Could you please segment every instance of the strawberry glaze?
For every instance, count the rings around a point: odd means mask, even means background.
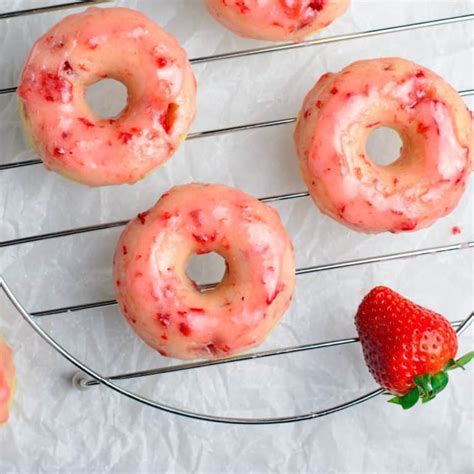
[[[397,58],[383,58],[356,62],[336,74],[324,74],[305,98],[295,130],[295,141],[301,169],[313,200],[322,212],[354,230],[370,233],[389,231],[394,233],[417,230],[428,226],[454,209],[464,192],[472,163],[473,136],[470,113],[455,90],[441,78],[429,70],[409,61]],[[367,156],[365,148],[368,136],[376,127],[389,126],[399,133],[403,142],[400,158],[388,166],[377,165]]]
[[[220,185],[191,184],[172,188],[151,210],[130,222],[119,239],[114,259],[114,280],[116,293],[122,313],[135,331],[148,345],[166,356],[182,359],[204,358],[211,359],[227,356],[247,350],[260,344],[280,319],[290,303],[294,287],[295,274],[293,247],[276,211],[255,199],[235,189]],[[215,251],[226,260],[226,273],[217,288],[201,293],[186,273],[187,262],[193,254],[203,254]]]
[[[4,424],[8,419],[9,415],[9,411],[14,393],[15,383],[15,370],[13,362],[12,351],[5,341],[0,336],[0,426]]]
[[[134,183],[166,161],[182,142],[194,118],[195,110],[196,82],[186,55],[175,39],[139,12],[124,8],[103,9],[92,7],[82,13],[68,16],[51,29],[34,44],[24,67],[18,91],[25,130],[46,167],[74,180],[93,186]],[[105,78],[111,78],[126,84],[128,91],[128,104],[118,116],[110,119],[96,116],[85,101],[85,89],[90,85]]]
[[[287,40],[300,41],[326,27],[345,12],[348,7],[350,0],[205,0],[205,4],[213,17],[227,28],[240,36],[271,41],[283,41]]]

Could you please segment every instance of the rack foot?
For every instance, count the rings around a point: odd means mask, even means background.
[[[86,384],[87,380],[86,375],[82,372],[76,372],[72,377],[71,381],[74,388],[81,391],[85,391],[90,389],[90,387]]]

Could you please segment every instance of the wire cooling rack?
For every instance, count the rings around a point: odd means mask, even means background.
[[[72,380],[75,387],[82,390],[101,384],[105,385],[125,396],[152,407],[174,414],[201,420],[224,423],[239,424],[272,424],[293,422],[322,417],[351,407],[369,400],[383,393],[383,389],[379,388],[342,404],[328,408],[298,415],[268,418],[242,418],[224,417],[193,412],[170,406],[142,396],[120,386],[116,382],[123,380],[239,362],[357,343],[359,338],[354,337],[251,353],[218,360],[193,362],[155,369],[103,376],[76,358],[38,325],[38,318],[66,313],[116,305],[116,300],[107,300],[50,309],[34,312],[27,311],[13,292],[4,277],[0,276],[0,287],[18,312],[35,331],[50,345],[80,370],[74,375]],[[437,27],[474,20],[474,14],[467,14],[381,28],[311,40],[296,44],[281,44],[264,47],[195,58],[190,60],[191,64],[196,64],[271,53],[300,48],[314,47],[320,45],[371,37],[424,28]],[[308,274],[407,258],[426,257],[448,252],[465,251],[474,248],[474,240],[460,243],[374,256],[322,265],[312,266],[296,269],[296,275]],[[19,238],[0,242],[0,247],[5,248],[40,241],[124,226],[128,221],[123,220]],[[193,133],[189,134],[186,140],[192,140],[255,129],[278,126],[294,122],[296,118],[292,117]],[[0,14],[0,20],[10,18],[43,13],[50,11],[64,10],[91,4],[107,3],[111,0],[82,0],[72,2],[9,12]],[[260,198],[262,202],[268,203],[303,198],[309,195],[307,191],[303,191]],[[41,161],[37,159],[0,164],[0,172],[41,164]],[[459,335],[474,321],[474,311],[465,319],[451,323]],[[0,95],[15,93],[16,86],[0,89]],[[461,96],[474,96],[474,89],[458,91]],[[212,288],[215,283],[201,285],[202,290]]]

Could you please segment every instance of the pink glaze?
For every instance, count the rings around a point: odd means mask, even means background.
[[[93,6],[82,13],[68,16],[50,30],[35,43],[25,64],[18,91],[25,128],[46,167],[74,180],[93,186],[134,183],[165,162],[183,141],[194,118],[195,110],[196,82],[186,55],[175,39],[142,14],[126,8],[112,8],[102,9]],[[88,86],[105,78],[111,78],[126,84],[128,91],[128,105],[118,116],[111,119],[96,117],[83,97]]]
[[[455,90],[430,70],[406,60],[395,58],[383,58],[356,62],[336,74],[325,74],[305,98],[295,131],[295,142],[302,172],[312,197],[321,211],[345,225],[359,231],[370,233],[389,231],[394,233],[417,230],[428,226],[454,209],[463,194],[471,168],[473,137],[470,113]],[[368,135],[379,126],[387,126],[397,130],[403,141],[400,158],[392,164],[385,166],[374,164],[367,155],[365,148]]]
[[[283,41],[287,40],[300,41],[326,27],[345,12],[348,7],[350,0],[205,0],[205,4],[213,17],[227,28],[239,35],[250,38],[274,41]]]
[[[0,426],[4,424],[8,420],[10,407],[13,399],[15,384],[15,368],[13,363],[12,350],[0,336]]]
[[[152,209],[141,214],[128,225],[119,240],[114,259],[114,279],[116,294],[122,312],[132,327],[143,340],[162,355],[182,359],[204,358],[211,359],[227,356],[247,350],[260,344],[280,319],[290,303],[294,287],[295,274],[293,248],[276,211],[255,199],[235,189],[220,185],[190,184],[171,188]],[[216,251],[226,260],[226,270],[223,280],[215,289],[201,293],[186,274],[187,263],[193,254],[204,254]]]

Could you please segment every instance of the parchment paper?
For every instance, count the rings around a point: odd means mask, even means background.
[[[75,369],[42,341],[0,295],[0,331],[13,345],[18,372],[18,389],[9,424],[0,431],[0,472],[360,472],[473,472],[473,370],[453,374],[451,384],[438,400],[407,413],[379,398],[333,416],[297,424],[267,427],[224,426],[180,418],[141,405],[100,386],[83,393],[73,389],[69,380]],[[226,183],[259,197],[306,189],[298,172],[292,140],[293,125],[265,129],[187,142],[170,162],[146,180],[132,187],[89,189],[66,180],[37,166],[0,172],[0,241],[131,217],[150,206],[172,185],[195,181]],[[435,70],[458,89],[474,88],[472,22],[194,66],[199,83],[198,112],[194,131],[295,116],[308,89],[323,72],[336,71],[355,60],[381,56],[403,56]],[[137,392],[178,407],[228,416],[280,416],[327,408],[376,388],[364,365],[359,344],[349,346],[122,382]],[[473,258],[470,249],[448,254],[371,265],[298,277],[295,300],[283,321],[261,348],[266,349],[354,336],[353,315],[362,296],[376,284],[386,284],[418,302],[445,314],[451,320],[465,318],[473,308]],[[121,228],[0,249],[0,271],[24,305],[32,311],[113,298],[110,260]],[[275,204],[295,244],[298,267],[465,241],[473,237],[472,182],[456,211],[427,230],[404,235],[366,235],[355,233],[322,216],[308,198]],[[42,318],[40,325],[83,362],[106,375],[171,364],[143,344],[128,327],[115,307]],[[205,11],[200,0],[125,0],[112,3],[138,8],[178,38],[192,58],[265,44],[241,39],[220,27]],[[474,1],[430,0],[354,1],[350,11],[321,35],[325,36],[473,12]],[[26,54],[35,39],[63,16],[64,11],[0,21],[0,88],[15,85]],[[16,110],[15,96],[0,96],[0,164],[34,158],[23,136]],[[1,12],[49,3],[45,1],[1,1]],[[469,330],[461,339],[461,352],[473,347],[473,333]],[[212,280],[216,267],[202,270],[202,280]],[[453,226],[461,227],[461,235],[450,233]],[[474,108],[472,98],[466,98],[467,106]]]

